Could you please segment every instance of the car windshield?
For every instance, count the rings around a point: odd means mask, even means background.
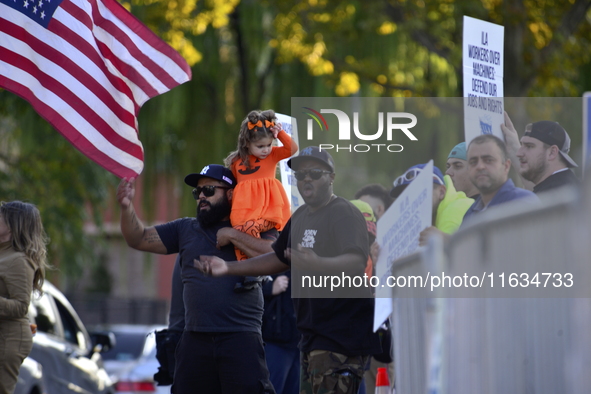
[[[136,333],[114,332],[116,339],[116,346],[109,350],[101,354],[104,360],[110,360],[125,361],[137,359],[141,356],[146,339],[147,333]]]

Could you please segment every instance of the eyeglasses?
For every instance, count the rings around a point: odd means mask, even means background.
[[[294,172],[294,176],[298,181],[302,181],[308,176],[313,180],[317,180],[321,178],[323,174],[332,174],[332,172],[324,170],[316,169],[310,169],[312,170],[296,171]]]
[[[407,170],[404,174],[398,177],[394,180],[393,185],[394,188],[405,184],[408,182],[413,180],[421,173],[422,169],[420,168],[413,168],[408,170]],[[438,175],[433,174],[433,178],[441,185],[444,185],[444,183]]]
[[[194,189],[192,191],[193,196],[195,200],[198,200],[201,193],[203,193],[205,197],[210,197],[214,195],[215,194],[215,190],[216,188],[225,189],[229,189],[229,187],[212,185],[207,185],[205,186],[198,186]]]

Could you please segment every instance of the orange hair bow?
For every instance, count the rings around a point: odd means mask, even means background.
[[[263,127],[263,124],[261,120],[257,121],[259,122],[253,123],[249,121],[247,124],[248,130],[251,130],[256,127]],[[265,127],[267,128],[271,127],[275,125],[274,122],[266,120],[265,121]]]
[[[259,121],[255,123],[253,123],[249,121],[247,124],[248,129],[251,130],[256,127],[262,127],[262,123],[259,119]]]

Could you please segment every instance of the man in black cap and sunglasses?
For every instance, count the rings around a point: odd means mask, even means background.
[[[339,288],[332,292],[331,283],[312,289],[304,285],[304,273],[323,278],[341,276],[363,278],[369,251],[366,222],[359,209],[345,199],[333,194],[333,182],[335,178],[335,165],[330,153],[313,146],[302,149],[299,155],[289,160],[288,164],[294,171],[298,189],[305,202],[294,214],[273,246],[274,252],[239,262],[227,262],[215,256],[203,256],[194,263],[198,269],[212,276],[233,275],[262,275],[278,273],[292,268],[292,293],[298,329],[302,335],[300,343],[301,358],[300,393],[357,393],[370,355],[379,353],[381,349],[378,336],[372,332],[374,301],[371,295],[371,289],[363,286],[353,289]],[[357,298],[351,298],[353,292]]]
[[[189,174],[185,178],[185,183],[195,188],[192,193],[197,203],[197,218],[182,218],[161,225],[145,227],[136,215],[132,202],[135,193],[134,180],[122,179],[117,191],[117,197],[121,207],[121,230],[126,241],[130,247],[143,251],[161,254],[179,253],[181,258],[181,274],[183,285],[183,300],[185,311],[185,327],[176,352],[176,361],[172,393],[179,394],[199,392],[232,394],[237,393],[274,393],[266,365],[261,333],[261,322],[263,310],[262,292],[258,287],[249,291],[235,292],[235,286],[242,278],[236,277],[212,278],[204,275],[193,267],[193,261],[201,255],[214,255],[226,259],[235,259],[234,245],[251,257],[271,251],[271,244],[277,235],[276,231],[261,234],[261,240],[231,228],[229,217],[233,192],[236,182],[230,170],[220,165],[212,164],[204,167],[200,173]]]
[[[540,121],[528,124],[525,128],[524,134],[520,141],[513,124],[505,112],[505,123],[502,127],[507,143],[507,148],[516,158],[516,168],[524,179],[534,184],[533,192],[537,194],[565,186],[580,187],[580,182],[570,168],[579,167],[569,155],[571,141],[567,132],[559,123],[551,121]]]

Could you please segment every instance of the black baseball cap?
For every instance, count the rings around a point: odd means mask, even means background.
[[[197,187],[198,179],[205,177],[215,179],[223,182],[227,184],[232,187],[235,187],[236,181],[230,169],[218,164],[212,164],[204,166],[200,173],[193,173],[186,176],[184,180],[186,184],[193,187]]]
[[[569,167],[579,167],[568,154],[570,147],[571,140],[567,132],[559,123],[551,121],[539,121],[527,125],[524,135],[533,138],[535,138],[549,145],[556,145],[559,149],[560,154],[567,162]]]
[[[292,158],[288,160],[287,164],[291,169],[297,170],[298,163],[306,159],[313,159],[324,164],[328,166],[333,173],[335,169],[334,161],[332,157],[326,150],[322,150],[316,146],[311,146],[305,148],[301,150],[298,156]]]

